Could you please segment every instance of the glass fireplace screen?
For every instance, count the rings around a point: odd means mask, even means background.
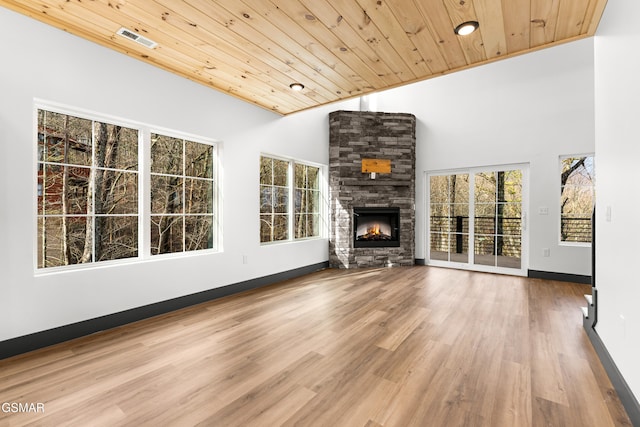
[[[397,247],[400,245],[399,236],[399,228],[400,224],[399,217],[400,212],[399,208],[366,208],[354,208],[354,247]]]

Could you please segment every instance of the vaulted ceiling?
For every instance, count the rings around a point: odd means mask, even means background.
[[[497,60],[594,35],[607,0],[183,0],[0,0],[0,5],[223,92],[281,114],[286,114],[434,77]],[[465,21],[479,21],[479,30],[467,36],[457,36],[453,28]],[[290,89],[291,83],[300,83],[305,86],[300,92]]]

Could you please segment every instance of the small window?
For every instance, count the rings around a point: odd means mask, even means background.
[[[262,243],[267,242],[280,241],[289,239],[289,219],[290,215],[289,204],[290,189],[289,178],[289,162],[284,160],[276,159],[262,156],[260,160],[260,240]]]
[[[295,168],[295,239],[314,237],[318,237],[320,234],[321,213],[320,206],[320,187],[319,178],[320,168],[308,165],[296,163]]]
[[[260,161],[260,242],[263,243],[320,237],[322,218],[320,174],[322,168],[294,161],[265,156],[261,156]]]
[[[151,134],[151,174],[150,178],[151,198],[151,255],[184,252],[215,248],[216,238],[214,234],[215,214],[216,210],[215,201],[214,162],[215,150],[213,145],[157,134]]]
[[[593,155],[581,155],[577,156],[567,156],[561,157],[561,186],[560,209],[561,214],[560,223],[560,241],[570,243],[591,243],[592,235],[591,226],[592,213],[595,201],[595,167]]]

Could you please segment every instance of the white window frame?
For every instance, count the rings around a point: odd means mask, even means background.
[[[261,152],[258,157],[258,182],[260,182],[260,158],[265,157],[288,162],[288,210],[289,214],[288,225],[288,239],[265,242],[259,242],[261,246],[265,246],[307,241],[311,240],[326,239],[328,235],[327,224],[326,218],[328,214],[327,197],[328,186],[326,180],[326,174],[327,166],[317,163],[265,152]],[[318,168],[319,174],[318,178],[320,195],[319,194],[320,212],[319,236],[315,236],[299,238],[295,238],[295,164],[299,164]],[[258,200],[258,240],[260,240],[260,200]]]
[[[32,210],[34,219],[32,229],[33,261],[34,275],[39,276],[65,272],[132,264],[142,262],[155,261],[166,258],[189,257],[223,252],[221,215],[222,211],[221,182],[221,153],[222,143],[217,140],[122,118],[46,100],[35,99],[33,105],[33,118],[32,125],[33,133],[32,146],[33,150],[32,191]],[[38,142],[38,109],[135,129],[138,130],[138,256],[129,258],[52,267],[38,267],[38,185],[38,167],[39,163]],[[150,165],[150,141],[152,132],[214,146],[214,171],[213,175],[214,187],[214,222],[213,226],[214,240],[214,248],[174,253],[152,255],[150,250],[151,238],[150,226],[151,222]]]
[[[220,165],[219,161],[218,144],[213,140],[182,132],[156,127],[146,129],[149,133],[145,133],[147,143],[145,144],[145,171],[144,175],[145,185],[145,191],[144,195],[148,200],[143,201],[146,209],[144,234],[145,250],[145,255],[155,259],[161,257],[178,257],[188,255],[194,255],[204,253],[219,252],[222,243],[220,222],[219,218],[221,210],[221,205],[219,185],[218,181]],[[212,248],[190,251],[184,251],[171,253],[159,254],[151,254],[151,207],[151,185],[150,181],[151,173],[151,134],[160,134],[160,135],[213,146],[213,174],[212,178],[213,184],[213,227],[214,239]],[[183,211],[182,216],[184,217],[189,216]],[[190,178],[184,175],[184,169],[182,178]],[[186,207],[186,200],[183,201]]]
[[[557,210],[558,214],[557,225],[557,238],[559,246],[572,247],[582,247],[587,248],[591,247],[592,242],[583,242],[563,241],[562,238],[562,197],[562,188],[560,188],[561,193],[557,200]],[[565,155],[560,155],[558,158],[558,169],[557,178],[559,179],[562,174],[562,159],[582,157],[593,157],[594,173],[595,171],[595,153],[591,152],[589,153],[581,153]],[[595,204],[595,184],[591,186],[593,200]]]

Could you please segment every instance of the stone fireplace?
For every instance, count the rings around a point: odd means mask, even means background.
[[[330,266],[336,268],[372,267],[406,265],[413,265],[415,260],[415,116],[410,114],[349,111],[330,112],[330,154],[329,177],[330,217]],[[363,160],[369,164],[379,162],[390,166],[389,170],[373,174],[366,171]]]

